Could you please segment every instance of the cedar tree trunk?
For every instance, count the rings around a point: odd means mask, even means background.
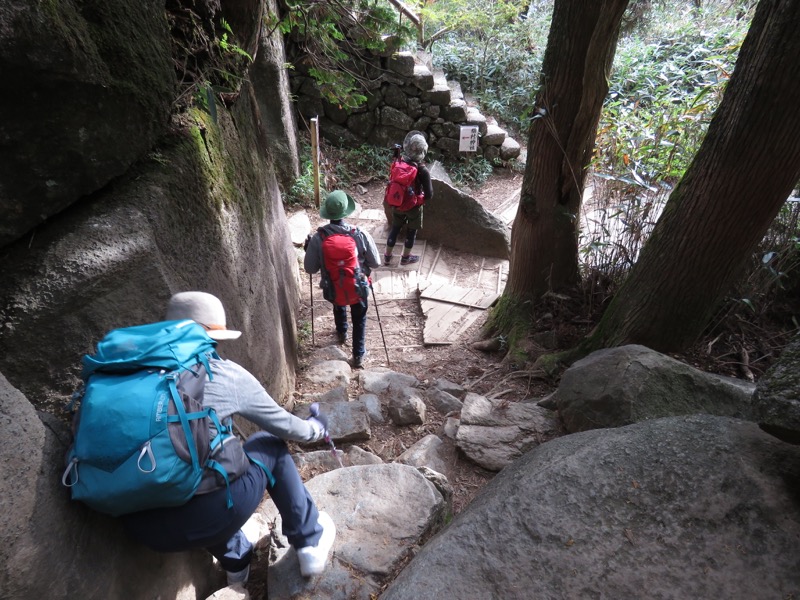
[[[505,295],[524,300],[537,300],[545,291],[571,288],[579,281],[578,258],[578,219],[586,174],[593,150],[600,113],[608,90],[607,78],[615,53],[621,19],[629,0],[556,0],[543,64],[541,87],[537,95],[528,143],[528,157],[522,186],[520,203],[512,231],[510,270]]]

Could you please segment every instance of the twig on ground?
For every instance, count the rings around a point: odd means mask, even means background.
[[[539,369],[534,370],[516,371],[510,373],[501,379],[489,392],[484,395],[488,398],[496,398],[503,394],[513,390],[511,389],[505,390],[493,396],[494,391],[507,384],[508,380],[509,380],[521,377],[528,377],[528,390],[530,390],[531,381],[535,378],[546,380],[547,376],[543,370]]]
[[[498,368],[493,370],[492,370],[485,373],[480,377],[468,385],[466,389],[474,389],[476,385],[484,379],[491,375],[495,374],[502,369]]]
[[[510,392],[514,391],[513,388],[509,388],[500,391],[495,394],[491,393],[497,388],[495,388],[486,394],[487,399],[497,399],[506,394]]]

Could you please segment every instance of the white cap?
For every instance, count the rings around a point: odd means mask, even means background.
[[[225,312],[221,301],[215,296],[208,293],[196,291],[189,291],[174,294],[169,302],[166,315],[166,320],[172,320],[191,319],[205,327],[209,336],[216,340],[227,340],[236,339],[242,335],[240,331],[227,329]]]

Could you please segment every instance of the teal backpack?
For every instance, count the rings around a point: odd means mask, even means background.
[[[74,439],[67,455],[67,466],[61,482],[70,489],[72,499],[80,501],[97,511],[116,516],[153,508],[183,505],[197,493],[206,493],[229,483],[250,467],[239,439],[232,433],[232,418],[222,423],[212,408],[203,406],[203,391],[206,381],[214,378],[208,361],[219,358],[215,350],[216,342],[209,337],[203,327],[191,320],[161,322],[113,330],[98,343],[97,353],[83,357],[83,386],[73,397],[81,402],[73,423]],[[228,490],[227,507],[233,506]]]

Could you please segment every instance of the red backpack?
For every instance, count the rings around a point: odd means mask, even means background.
[[[416,166],[399,159],[393,162],[391,166],[389,181],[385,193],[385,202],[401,211],[408,211],[415,207],[424,203],[424,194],[417,194],[414,185],[418,170]]]
[[[357,230],[352,230],[348,233],[334,233],[323,228],[317,229],[321,239],[322,263],[322,278],[321,285],[323,292],[323,297],[337,306],[347,306],[359,303],[363,299],[368,298],[371,282],[359,265],[357,244],[355,237]]]

